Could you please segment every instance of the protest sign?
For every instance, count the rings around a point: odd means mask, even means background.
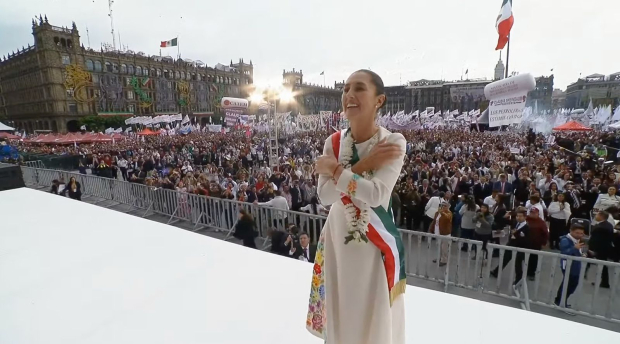
[[[522,119],[522,115],[527,99],[527,93],[535,88],[536,83],[534,77],[530,74],[523,74],[494,82],[486,86],[484,90],[486,98],[489,100],[489,127],[494,127],[516,123],[520,123]]]

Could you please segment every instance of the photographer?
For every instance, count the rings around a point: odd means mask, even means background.
[[[487,246],[488,241],[492,239],[492,233],[494,217],[489,210],[488,205],[482,204],[479,209],[473,217],[473,222],[475,226],[474,240],[482,241],[483,245],[482,244],[483,259],[487,259],[488,255]],[[473,250],[474,254],[472,260],[476,260],[477,247],[474,245]]]

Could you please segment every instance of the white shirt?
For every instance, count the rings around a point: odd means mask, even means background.
[[[492,209],[496,204],[497,203],[493,197],[494,196],[487,196],[483,201],[484,204],[488,205],[489,209]]]
[[[276,196],[275,198],[267,202],[259,203],[257,204],[272,207],[274,208],[288,211],[289,210],[289,206],[287,201],[285,197],[281,196]],[[277,210],[276,215],[279,219],[283,219],[287,217],[287,213],[283,211],[278,211]]]

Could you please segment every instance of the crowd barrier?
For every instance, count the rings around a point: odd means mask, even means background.
[[[446,292],[451,287],[459,287],[477,292],[520,302],[523,308],[530,310],[533,305],[562,310],[568,313],[581,315],[620,324],[620,287],[620,264],[611,262],[578,257],[566,256],[554,252],[530,250],[488,243],[488,257],[493,257],[494,252],[499,252],[499,259],[484,259],[481,250],[482,242],[400,229],[406,250],[406,270],[407,276],[440,283]],[[312,242],[316,241],[327,217],[298,212],[279,210],[263,206],[192,194],[100,177],[69,172],[28,167],[22,166],[25,184],[49,187],[54,179],[68,181],[71,176],[80,182],[83,194],[131,206],[142,212],[141,216],[156,214],[166,216],[169,224],[179,221],[189,222],[192,229],[223,232],[225,240],[231,238],[241,207],[254,215],[263,249],[269,245],[268,230],[273,228],[284,229],[288,223],[294,223],[303,231],[308,232]],[[572,277],[561,269],[561,259],[566,259],[566,272],[575,264],[581,264],[578,276]],[[498,269],[497,278],[490,272],[509,255],[513,257],[504,269]],[[609,275],[610,289],[599,287],[605,269]],[[513,287],[514,277],[520,269],[523,277]],[[566,297],[568,289],[577,287],[567,302]],[[533,281],[526,279],[528,268],[534,275]],[[559,306],[555,301],[560,285],[561,289]],[[566,308],[566,303],[571,305],[570,310]]]

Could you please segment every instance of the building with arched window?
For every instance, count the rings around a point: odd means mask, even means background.
[[[90,49],[83,46],[75,22],[70,28],[51,25],[46,18],[41,17],[32,21],[32,31],[34,43],[8,56],[0,57],[0,115],[4,115],[19,129],[30,131],[46,129],[62,132],[79,129],[78,122],[82,117],[94,115],[152,115],[180,113],[196,117],[218,114],[219,103],[224,96],[248,98],[253,82],[253,63],[244,63],[242,59],[226,68],[209,67],[202,62],[147,55],[141,52],[121,51],[110,49]]]

